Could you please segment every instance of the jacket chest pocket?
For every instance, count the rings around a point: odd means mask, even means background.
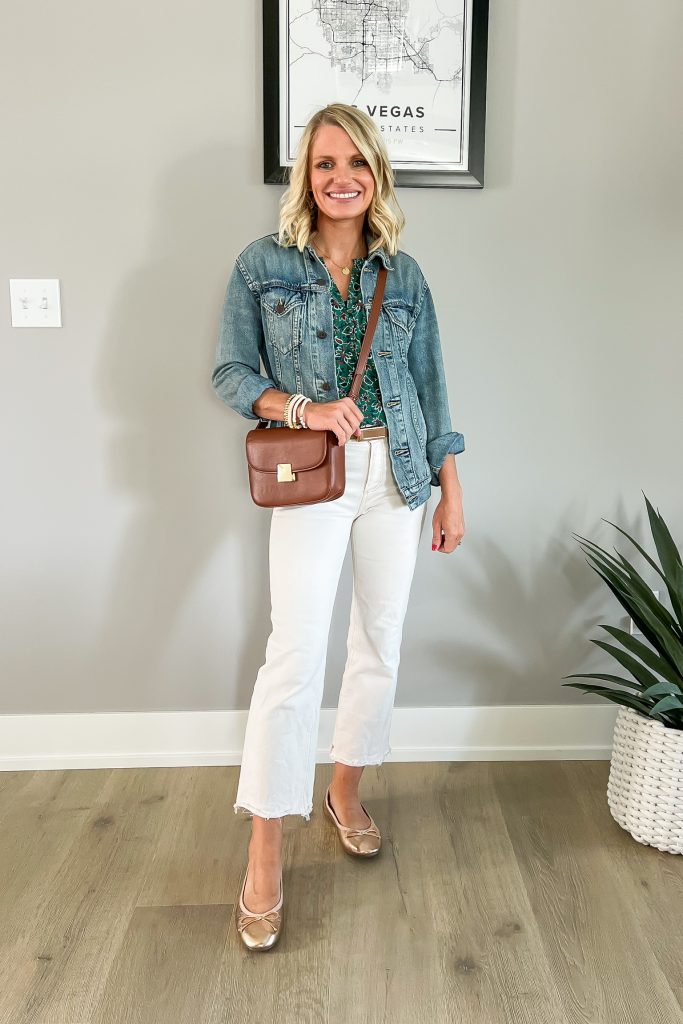
[[[281,286],[272,286],[264,289],[261,296],[264,325],[269,339],[276,353],[284,357],[291,352],[293,347],[300,344],[301,328],[305,298],[302,290],[293,287]]]
[[[402,359],[406,359],[414,322],[414,307],[400,300],[391,300],[382,304],[382,310],[386,318],[386,325]]]

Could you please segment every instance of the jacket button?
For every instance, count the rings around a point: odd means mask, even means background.
[[[284,310],[284,304],[282,300],[279,300],[276,304],[275,309],[277,313],[282,313]]]
[[[321,385],[323,391],[329,391],[330,389],[330,383],[326,381]]]
[[[328,336],[326,331],[322,329],[318,329],[316,333],[317,333],[317,337],[322,339]]]
[[[328,282],[326,278],[320,278],[315,280],[315,283],[319,285],[326,285]]]

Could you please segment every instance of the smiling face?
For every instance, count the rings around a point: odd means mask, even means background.
[[[365,214],[373,198],[375,185],[373,175],[369,165],[345,130],[337,125],[321,125],[316,132],[309,150],[309,179],[314,201],[318,208],[318,218],[323,217],[336,221],[359,218],[363,222]]]

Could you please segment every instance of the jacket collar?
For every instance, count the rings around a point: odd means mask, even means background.
[[[389,255],[386,252],[383,246],[381,246],[370,254],[369,252],[369,260],[377,256],[382,262],[387,270],[393,270]],[[367,226],[364,230],[364,236],[368,253],[372,237],[367,227]]]
[[[364,238],[369,253],[368,260],[379,258],[388,271],[395,269],[392,265],[389,256],[382,245],[370,254],[369,249],[372,238],[371,234],[366,226],[364,230]],[[275,240],[276,244],[279,244],[277,232],[270,237]],[[314,251],[313,247],[309,244],[306,248],[313,253]]]

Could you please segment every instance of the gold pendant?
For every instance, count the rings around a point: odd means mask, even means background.
[[[348,267],[343,267],[342,269],[342,273],[347,276],[350,274],[350,268]]]

